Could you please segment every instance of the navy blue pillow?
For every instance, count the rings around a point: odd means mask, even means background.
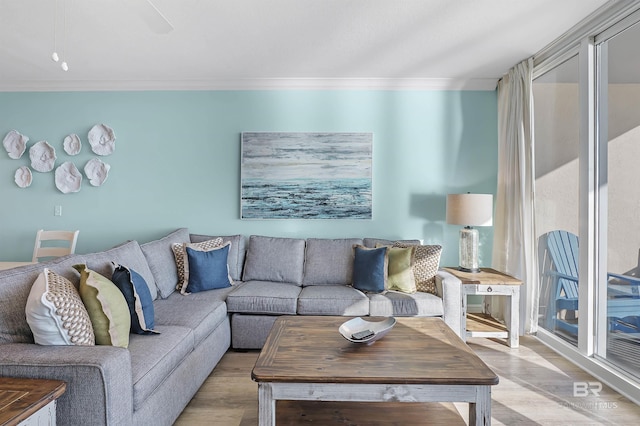
[[[231,283],[229,276],[228,263],[227,263],[230,244],[226,243],[222,247],[207,251],[201,251],[186,247],[186,252],[188,260],[188,282],[186,291],[192,293],[209,290],[230,287]]]
[[[384,293],[386,289],[387,267],[388,263],[387,258],[387,247],[382,247],[374,249],[369,249],[362,246],[355,246],[354,251],[354,264],[352,280],[352,286],[357,289],[365,292],[374,293]]]
[[[111,280],[120,290],[124,296],[128,306],[131,318],[131,327],[130,332],[138,334],[154,334],[159,332],[154,331],[154,310],[152,298],[146,282],[142,276],[135,271],[112,261],[112,264],[114,269]]]

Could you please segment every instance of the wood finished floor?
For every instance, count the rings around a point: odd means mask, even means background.
[[[595,381],[595,379],[554,352],[532,337],[520,338],[520,348],[512,349],[497,341],[480,338],[469,339],[469,345],[500,378],[500,383],[492,388],[492,425],[640,425],[640,407],[604,385],[599,397],[573,397],[573,383],[577,381]],[[228,351],[176,422],[178,426],[212,425],[221,426],[257,426],[257,384],[250,379],[250,372],[258,356],[258,351],[242,352]],[[403,425],[431,424],[427,418],[422,421],[403,419],[401,412],[375,422],[354,423],[365,425]],[[462,417],[468,420],[467,404],[455,404]],[[355,424],[343,421],[335,424]]]

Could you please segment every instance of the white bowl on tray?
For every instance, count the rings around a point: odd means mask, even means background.
[[[339,328],[340,334],[347,340],[354,343],[362,344],[364,343],[369,344],[381,338],[389,332],[396,323],[396,319],[393,317],[389,317],[382,320],[376,320],[359,317],[357,317],[344,322]]]

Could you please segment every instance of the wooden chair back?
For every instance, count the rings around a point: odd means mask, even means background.
[[[32,260],[32,262],[38,262],[38,259],[43,258],[59,257],[74,253],[75,251],[79,230],[73,231],[46,231],[41,229],[37,232]],[[42,245],[44,241],[46,245]]]

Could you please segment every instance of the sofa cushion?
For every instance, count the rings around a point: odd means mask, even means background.
[[[159,325],[156,330],[161,333],[154,335],[142,335],[132,334],[128,350],[131,358],[133,389],[133,407],[136,411],[156,389],[161,386],[167,378],[194,349],[194,334],[191,329],[184,327]],[[179,392],[179,388],[174,391]]]
[[[185,247],[188,261],[184,263],[188,265],[187,285],[186,291],[191,293],[223,288],[231,286],[231,280],[228,267],[227,260],[230,243],[226,242],[224,246],[204,251],[199,250],[189,247]]]
[[[300,315],[328,315],[351,316],[360,316],[369,314],[369,300],[367,296],[360,291],[349,286],[341,285],[323,285],[319,286],[314,286],[304,287],[298,297],[298,304],[297,313]]]
[[[153,283],[157,288],[161,298],[165,298],[175,291],[176,285],[178,281],[178,277],[176,265],[171,247],[171,243],[183,243],[189,241],[189,234],[187,228],[180,228],[160,239],[143,244],[140,246],[148,263],[148,267],[154,279]],[[152,284],[143,273],[141,273],[135,265],[129,264],[124,261],[118,263],[126,264],[140,273],[144,277],[148,284]]]
[[[356,246],[354,249],[353,287],[364,292],[381,293],[386,291],[387,287],[388,264],[387,247],[371,248],[367,248],[363,246]]]
[[[38,276],[31,288],[24,312],[27,321],[33,333],[35,343],[42,345],[95,345],[95,339],[93,329],[89,315],[77,290],[69,280],[46,268]]]
[[[353,250],[353,245],[362,245],[362,239],[353,238],[347,239],[315,239],[311,238],[306,240],[303,286],[316,285],[348,285],[352,283],[354,257]]]
[[[388,247],[389,266],[388,264],[388,289],[408,293],[416,293],[416,283],[413,271],[415,246],[403,247]]]
[[[435,277],[438,271],[440,258],[442,250],[441,245],[417,245],[415,248],[413,270],[416,282],[417,291],[428,292],[433,294],[437,294],[435,281]],[[409,247],[406,243],[395,242],[394,247]]]
[[[156,282],[141,248],[137,241],[129,241],[105,251],[82,255],[82,262],[76,263],[85,263],[87,267],[106,277],[111,276],[112,270],[112,261],[136,270],[145,280],[149,288],[150,294],[154,300],[157,296]]]
[[[189,272],[189,268],[188,259],[186,251],[187,246],[188,246],[195,250],[206,251],[220,247],[224,244],[221,236],[213,239],[204,241],[199,243],[192,243],[188,242],[180,243],[172,243],[171,246],[175,259],[178,275],[178,282],[175,289],[183,294],[186,294],[186,288],[188,284]]]
[[[79,293],[90,317],[94,332],[96,344],[116,346],[126,348],[129,342],[129,334],[131,326],[131,319],[126,301],[122,293],[116,285],[107,278],[88,268],[83,264],[78,264],[73,267],[80,272],[80,280]]]
[[[296,285],[288,283],[282,283],[267,281],[249,281],[234,289],[227,297],[226,301],[228,311],[232,312],[258,314],[296,314],[297,310],[297,299],[302,289]]]
[[[411,294],[390,291],[384,294],[368,294],[370,301],[370,316],[442,316],[444,312],[443,302],[441,298],[431,293],[419,292]]]
[[[77,285],[79,273],[71,266],[83,260],[80,255],[74,254],[39,263],[27,265],[6,270],[0,270],[0,310],[0,344],[7,343],[34,343],[33,335],[25,317],[25,307],[33,284],[43,269],[47,268],[59,275],[64,277]]]
[[[154,308],[152,299],[147,285],[142,276],[138,274],[135,270],[131,270],[125,266],[113,263],[114,270],[111,277],[112,282],[116,285],[123,295],[127,303],[131,320],[131,325],[130,332],[137,334],[148,334],[155,333],[154,329]]]
[[[224,289],[214,290],[186,295],[175,292],[166,299],[159,299],[154,302],[157,326],[167,325],[187,327],[193,330],[194,334],[195,345],[199,345],[201,341],[211,334],[227,317],[227,311],[225,301],[226,295],[234,288],[230,287]]]
[[[245,241],[243,235],[233,235],[231,236],[219,236],[223,239],[223,243],[230,242],[231,244],[228,258],[229,270],[231,278],[235,281],[242,281],[242,274],[245,258]],[[213,236],[197,234],[190,234],[190,241],[193,243],[197,243],[216,238],[218,236]]]
[[[249,246],[247,251],[244,272],[243,281],[268,281],[286,283],[302,284],[304,265],[305,239],[267,237],[252,235],[249,242]]]

